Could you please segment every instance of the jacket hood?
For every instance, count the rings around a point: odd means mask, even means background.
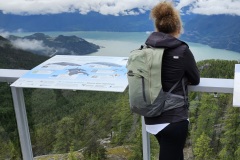
[[[167,34],[160,32],[153,32],[148,38],[145,43],[147,45],[157,48],[175,48],[183,44],[184,44],[188,45],[186,43],[168,34]]]

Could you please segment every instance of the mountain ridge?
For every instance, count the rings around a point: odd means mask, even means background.
[[[121,32],[140,32],[153,31],[154,29],[153,24],[150,18],[150,13],[148,10],[146,13],[138,15],[115,16],[111,15],[102,15],[95,12],[91,12],[86,15],[82,15],[78,13],[65,13],[53,15],[29,15],[24,16],[8,14],[4,14],[0,12],[0,29],[11,32],[19,30],[30,32],[65,31],[98,31]],[[183,21],[185,33],[180,37],[186,41],[194,42],[208,45],[215,48],[230,50],[236,52],[240,52],[240,35],[240,16],[224,15],[214,15],[208,16],[193,14],[186,14],[181,16]]]
[[[0,56],[1,54],[0,63],[0,68],[9,69],[17,69],[15,68],[22,69],[32,69],[33,66],[41,63],[48,59],[48,57],[31,53],[31,52],[15,48],[8,39],[4,38],[5,37],[0,36]]]
[[[209,16],[199,15],[198,17],[198,21],[197,22],[195,18],[188,21],[185,26],[185,32],[182,36],[183,40],[199,43],[208,45],[212,47],[217,48],[240,52],[240,16],[217,15]]]
[[[12,41],[13,44],[20,48],[23,47],[22,49],[33,52],[33,53],[43,55],[50,56],[50,57],[54,55],[64,55],[62,54],[69,55],[84,55],[96,52],[101,48],[97,45],[89,42],[81,38],[74,35],[72,36],[68,36],[60,35],[56,37],[52,37],[43,33],[35,33],[33,34],[28,36],[20,37],[12,35],[11,35],[7,38]],[[28,44],[36,45],[36,47],[30,46],[32,47],[26,46],[25,42],[26,43],[30,43]]]

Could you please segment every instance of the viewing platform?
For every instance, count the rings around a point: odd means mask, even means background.
[[[193,86],[189,85],[188,90],[189,88],[189,92],[206,92],[215,94],[220,93],[228,93],[233,94],[234,83],[234,79],[229,79],[207,78],[201,78],[200,83],[199,85],[195,86]],[[24,125],[27,121],[23,122],[18,122],[18,128],[19,134],[22,153],[23,159],[26,160],[33,159],[33,156],[31,143],[28,126]],[[0,82],[5,82],[11,84],[24,74],[28,72],[28,70],[6,69],[0,69]],[[146,132],[145,127],[144,120],[142,117],[142,131],[143,153],[143,160],[150,160],[150,140],[149,136],[151,136]],[[12,91],[13,99],[17,99],[22,97],[14,97],[18,95],[17,92],[21,94],[22,94],[22,90],[14,90],[12,87]],[[15,107],[15,112],[22,112],[22,111],[26,112],[25,109],[25,105],[23,110],[16,111],[16,105]],[[18,115],[22,116],[26,116],[25,113],[21,113]],[[26,117],[21,117],[20,119],[26,120]],[[24,105],[24,101],[20,105],[18,106]],[[16,91],[16,93],[13,92]]]

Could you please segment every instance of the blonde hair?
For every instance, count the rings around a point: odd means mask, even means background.
[[[152,9],[151,13],[151,17],[153,20],[155,24],[155,29],[156,27],[157,31],[165,33],[174,35],[178,35],[183,31],[182,24],[182,23],[179,12],[174,8],[172,3],[168,2],[160,2]]]

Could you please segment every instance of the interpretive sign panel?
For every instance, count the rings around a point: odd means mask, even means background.
[[[233,97],[233,106],[238,107],[240,107],[240,64],[235,64],[235,69],[234,82]]]
[[[127,57],[118,57],[96,56],[82,56],[60,55],[56,55],[31,70],[25,74],[12,84],[11,86],[25,88],[37,88],[60,89],[85,90],[105,91],[122,92],[125,90],[128,84],[126,73],[127,71],[126,69]]]

